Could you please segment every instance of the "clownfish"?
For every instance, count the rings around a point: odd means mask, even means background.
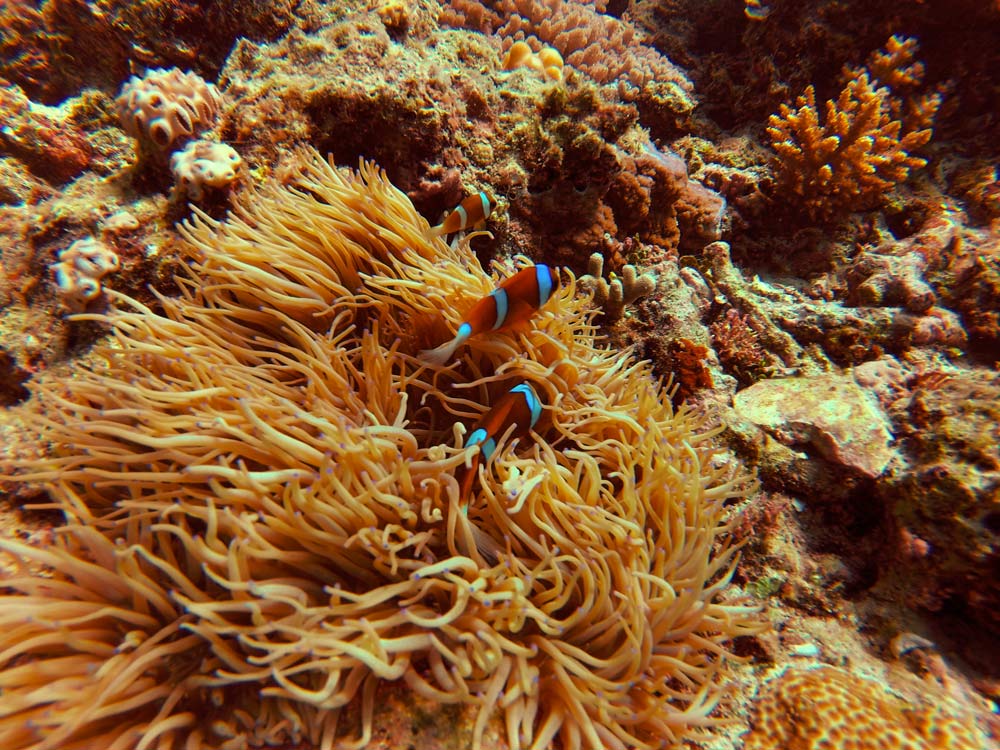
[[[489,460],[496,449],[498,440],[511,430],[510,437],[525,437],[539,420],[542,410],[542,403],[534,389],[528,382],[522,382],[512,388],[497,401],[475,424],[465,440],[464,447],[467,449],[479,445],[480,451],[471,458],[471,462],[460,481],[460,500],[463,512],[467,514],[470,495],[480,464]]]
[[[472,336],[480,333],[517,325],[526,321],[550,298],[558,283],[558,273],[546,264],[525,267],[500,284],[498,288],[475,304],[453,339],[433,349],[420,351],[419,358],[431,364],[442,365],[453,355],[456,349]]]
[[[478,194],[467,197],[452,211],[448,214],[442,223],[429,229],[429,235],[434,236],[445,236],[470,229],[483,226],[497,205],[496,201],[481,190]]]

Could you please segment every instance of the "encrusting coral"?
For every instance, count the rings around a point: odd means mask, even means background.
[[[975,729],[939,708],[917,710],[904,704],[879,685],[835,667],[825,665],[812,669],[789,669],[766,685],[756,703],[756,717],[753,730],[746,736],[745,750],[774,750],[778,748],[801,750],[923,750],[927,748],[947,748],[951,750],[980,750],[982,739]]]
[[[494,709],[504,717],[509,746],[545,748],[557,736],[563,748],[669,747],[706,722],[721,695],[728,639],[760,628],[754,609],[718,601],[736,560],[723,503],[752,491],[753,481],[717,457],[703,418],[673,407],[647,365],[596,346],[586,300],[569,279],[525,330],[471,339],[451,368],[427,368],[414,354],[452,335],[470,306],[495,286],[467,246],[427,239],[427,224],[377,168],[340,172],[313,152],[304,152],[287,181],[255,191],[222,223],[200,214],[182,230],[193,247],[193,266],[178,298],[160,298],[161,314],[116,293],[117,310],[84,318],[110,323],[115,341],[99,350],[104,365],[42,389],[39,412],[57,452],[19,479],[45,483],[67,522],[45,550],[8,538],[0,542],[12,572],[0,597],[0,685],[4,698],[0,745],[10,750],[57,748],[236,747],[304,741],[319,747],[363,747],[369,742],[379,681],[399,681],[434,701],[472,706],[476,747]],[[462,434],[514,381],[530,381],[547,406],[531,437],[502,443],[482,467],[471,503],[463,508],[454,476],[468,459]]]
[[[874,207],[893,188],[907,179],[911,172],[926,165],[926,160],[915,154],[933,135],[930,126],[940,101],[936,94],[905,103],[895,95],[897,90],[921,81],[924,68],[912,61],[916,42],[891,37],[886,52],[873,55],[868,70],[861,68],[849,71],[850,78],[836,100],[827,101],[821,109],[817,104],[814,87],[808,86],[792,107],[782,103],[779,113],[770,117],[768,132],[777,155],[780,184],[814,218],[829,220],[849,211]]]
[[[116,106],[123,128],[143,146],[152,145],[154,149],[169,150],[177,141],[191,137],[201,130],[213,125],[222,102],[222,95],[214,85],[206,82],[198,74],[173,68],[169,70],[159,69],[150,70],[141,78],[134,76],[124,85],[116,101]]]

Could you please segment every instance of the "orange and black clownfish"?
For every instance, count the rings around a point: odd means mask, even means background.
[[[453,339],[433,349],[420,351],[419,358],[430,364],[443,365],[467,339],[480,333],[517,325],[526,321],[550,298],[558,283],[557,271],[546,265],[539,264],[522,269],[506,280],[495,290],[475,304]]]
[[[510,430],[509,437],[522,437],[528,435],[541,416],[542,403],[532,386],[527,382],[522,382],[512,388],[498,400],[489,411],[485,413],[473,427],[465,441],[464,448],[470,448],[477,445],[481,448],[478,453],[471,458],[471,462],[460,481],[460,500],[463,513],[467,513],[473,484],[478,474],[479,465],[489,460],[495,451],[499,440]]]
[[[429,229],[430,236],[445,236],[477,227],[483,226],[497,205],[496,201],[484,192],[479,192],[478,194],[467,197],[446,217],[442,223]]]

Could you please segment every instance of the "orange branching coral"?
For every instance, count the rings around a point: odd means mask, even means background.
[[[870,56],[867,65],[868,71],[873,78],[897,93],[902,89],[916,87],[921,83],[924,75],[924,65],[914,59],[918,46],[916,39],[903,37],[894,35],[887,40],[885,51],[877,50]],[[858,76],[863,70],[854,70],[853,74]]]
[[[927,748],[947,748],[951,750],[977,750],[983,747],[983,739],[973,727],[937,708],[917,710],[905,705],[877,684],[830,665],[812,669],[789,669],[766,685],[756,704],[756,716],[753,730],[746,736],[745,750],[774,750],[779,747],[800,750],[923,750]]]
[[[918,48],[917,39],[893,35],[887,42],[885,50],[876,50],[867,60],[867,71],[875,84],[887,87],[892,93],[887,102],[891,119],[902,121],[903,132],[913,132],[931,128],[942,99],[940,91],[920,92],[919,88],[923,82],[925,70],[924,65],[915,59]],[[848,77],[857,77],[866,72],[864,67],[846,70]]]
[[[812,218],[830,219],[848,211],[873,207],[894,186],[906,180],[912,171],[925,166],[926,160],[912,153],[929,142],[932,133],[930,125],[939,102],[937,95],[911,100],[908,105],[894,95],[889,82],[908,83],[922,77],[922,67],[912,62],[914,44],[905,44],[893,36],[887,53],[878,53],[872,60],[873,73],[857,68],[836,100],[827,101],[822,109],[817,105],[812,85],[797,99],[795,109],[782,103],[779,113],[770,117],[768,131],[777,154],[781,185],[791,192]]]
[[[223,223],[201,214],[183,230],[193,248],[194,265],[178,299],[161,298],[162,313],[115,294],[119,310],[87,317],[111,324],[115,342],[99,350],[105,364],[40,392],[40,415],[58,452],[21,479],[45,482],[67,522],[50,549],[1,540],[4,561],[20,568],[4,580],[0,606],[0,745],[7,750],[110,748],[230,748],[300,742],[323,748],[367,745],[379,683],[396,680],[436,702],[468,705],[475,714],[474,746],[495,710],[504,718],[510,747],[612,748],[673,746],[707,719],[721,694],[729,638],[758,628],[754,610],[718,601],[736,560],[723,503],[752,489],[749,479],[716,460],[702,419],[675,409],[645,364],[597,347],[587,302],[570,278],[526,330],[474,338],[449,369],[428,368],[414,354],[453,334],[472,304],[496,285],[467,247],[427,239],[427,224],[376,167],[342,172],[309,151],[300,156],[287,186],[272,185],[251,196]],[[530,380],[547,405],[536,431],[517,442],[504,439],[481,469],[470,504],[461,504],[455,475],[468,459],[462,434],[513,381]]]

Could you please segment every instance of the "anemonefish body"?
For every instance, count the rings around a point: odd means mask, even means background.
[[[471,460],[471,464],[466,470],[460,481],[460,495],[462,506],[466,513],[474,481],[478,474],[479,465],[489,460],[495,451],[499,440],[510,430],[510,437],[525,437],[540,419],[543,404],[529,382],[522,382],[503,395],[493,406],[473,427],[465,440],[465,447],[469,448],[478,445],[480,450]]]
[[[440,365],[450,359],[456,349],[472,336],[488,331],[493,331],[517,325],[526,321],[550,298],[558,283],[558,276],[555,270],[544,264],[525,267],[506,280],[495,290],[475,304],[453,339],[434,349],[425,350],[420,353],[420,358],[429,363]]]
[[[478,194],[467,197],[450,213],[446,217],[441,224],[430,228],[429,232],[433,236],[445,236],[483,226],[497,205],[496,201],[484,192],[479,192]]]

